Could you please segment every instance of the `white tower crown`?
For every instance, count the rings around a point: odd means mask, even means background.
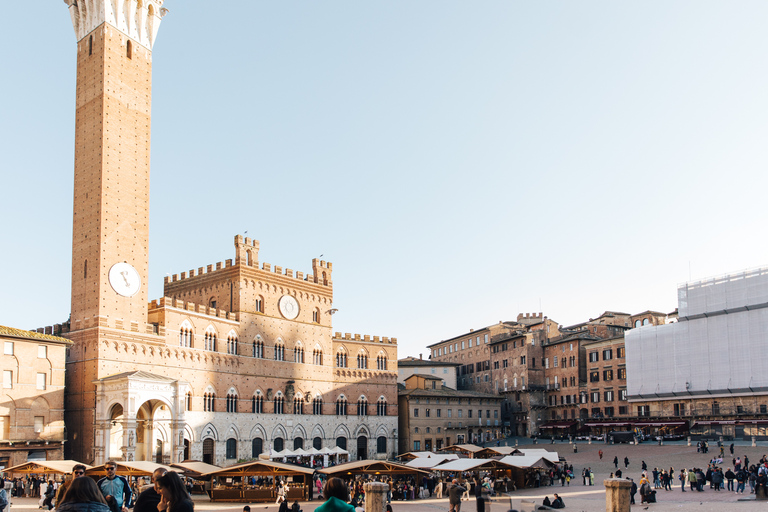
[[[78,42],[103,23],[107,23],[114,27],[136,41],[147,49],[152,49],[162,17],[169,11],[162,6],[164,0],[63,0],[68,6]]]

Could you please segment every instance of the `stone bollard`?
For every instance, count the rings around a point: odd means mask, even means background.
[[[606,491],[606,512],[630,512],[630,497],[631,481],[617,478],[603,480]]]
[[[751,445],[752,447],[756,447],[756,438],[757,437],[753,436],[751,438]]]
[[[364,483],[365,499],[365,512],[385,512],[387,502],[386,498],[389,485],[381,482],[370,482],[365,484]]]
[[[687,446],[691,447],[689,446],[693,445],[691,443],[691,438],[689,435],[687,438]]]

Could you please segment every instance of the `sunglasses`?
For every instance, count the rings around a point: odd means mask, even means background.
[[[116,470],[116,467],[106,467],[105,469],[108,471],[112,471]]]
[[[84,471],[80,470],[74,472],[75,475],[83,475],[84,473]]]

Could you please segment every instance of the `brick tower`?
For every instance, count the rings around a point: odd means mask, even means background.
[[[99,343],[111,339],[152,338],[152,327],[147,325],[147,302],[152,48],[162,17],[167,11],[162,6],[164,0],[66,0],[77,38],[77,72],[71,313],[69,338],[75,342],[67,366],[67,404],[70,454],[89,460],[83,441],[89,443],[93,428],[94,388],[91,381],[99,377]]]

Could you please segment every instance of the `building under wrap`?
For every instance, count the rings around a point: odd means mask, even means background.
[[[632,329],[626,333],[627,390],[630,400],[676,399],[768,394],[768,284],[768,267],[681,285],[678,290],[679,322],[670,324]]]

